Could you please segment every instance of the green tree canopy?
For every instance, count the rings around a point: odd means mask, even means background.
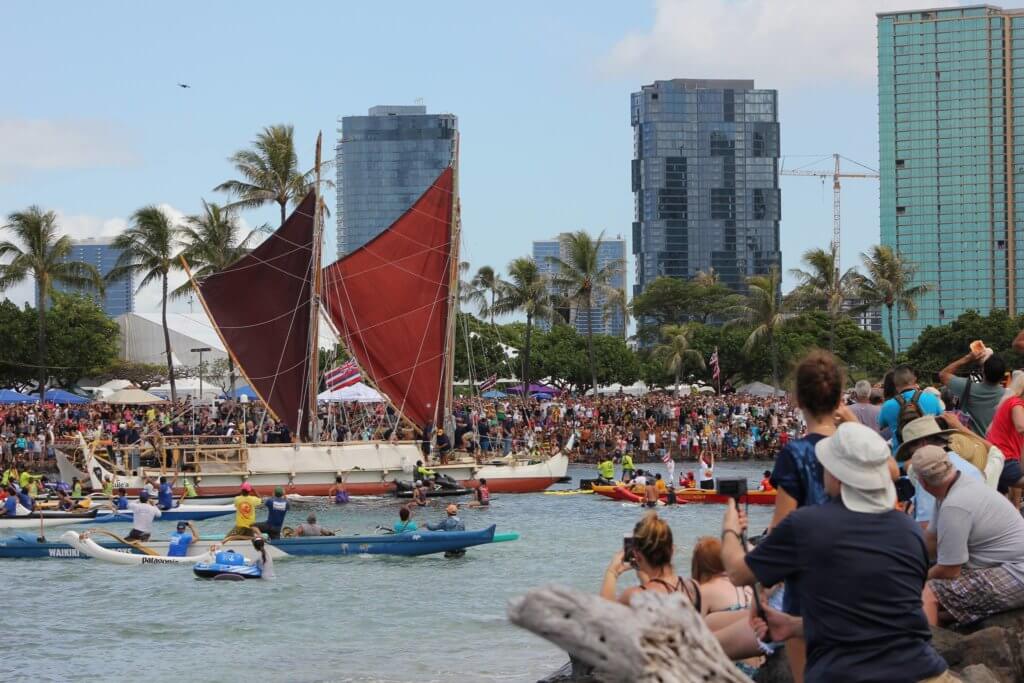
[[[52,292],[53,304],[47,318],[48,355],[46,363],[52,367],[51,374],[60,386],[70,388],[82,377],[99,375],[116,359],[118,350],[119,328],[92,299],[86,296]]]
[[[1024,328],[1024,314],[1012,318],[1005,310],[995,310],[985,317],[971,310],[962,314],[949,325],[927,326],[905,353],[907,362],[913,366],[923,382],[937,381],[937,372],[952,361],[966,354],[972,341],[981,340],[1006,360],[1009,367],[1021,367],[1024,363],[1024,357],[1012,350],[1011,343],[1017,332]]]

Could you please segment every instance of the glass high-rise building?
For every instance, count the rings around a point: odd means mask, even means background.
[[[410,207],[432,182],[452,162],[458,119],[454,114],[427,114],[425,106],[376,106],[370,108],[367,116],[347,116],[342,118],[336,151],[338,256],[342,256],[360,247],[385,229]]]
[[[558,312],[581,334],[587,334],[589,318],[593,333],[624,337],[626,330],[625,318],[621,310],[606,310],[607,297],[603,295],[595,295],[593,308],[589,310],[567,308]],[[602,267],[610,263],[618,262],[624,266],[610,283],[613,288],[624,292],[626,288],[625,268],[626,242],[620,235],[613,238],[603,238],[598,251],[598,266]],[[564,234],[550,240],[533,241],[533,259],[538,265],[539,270],[550,278],[557,274],[557,268],[551,264],[550,258],[567,258],[562,242]],[[541,320],[536,323],[540,329],[550,329],[550,322]]]
[[[969,6],[878,14],[879,125],[881,190],[880,197],[881,242],[919,266],[915,284],[927,283],[934,289],[919,299],[916,320],[899,311],[893,326],[897,349],[906,349],[926,326],[949,323],[966,310],[975,309],[985,314],[993,309],[1019,310],[1023,265],[1018,248],[1024,186],[1016,181],[1016,171],[1024,166],[1024,22],[1022,11],[1004,11],[994,6]]]
[[[101,298],[99,293],[89,288],[74,288],[55,283],[54,288],[60,292],[83,294],[90,297],[100,305],[108,316],[113,317],[134,311],[134,278],[130,275],[122,279],[106,285],[104,294]],[[112,246],[112,239],[93,238],[74,242],[72,249],[68,257],[68,261],[79,261],[93,265],[102,276],[106,276],[114,267],[122,251]]]
[[[756,89],[752,80],[710,80],[676,79],[654,82],[631,95],[631,120],[634,136],[632,179],[635,207],[632,242],[635,265],[634,295],[639,294],[654,279],[663,275],[687,279],[713,268],[724,284],[737,291],[746,292],[746,278],[781,265],[779,237],[781,206],[778,171],[779,131],[776,90]]]

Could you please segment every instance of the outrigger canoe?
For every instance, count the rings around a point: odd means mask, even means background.
[[[200,553],[183,556],[171,556],[155,554],[135,553],[124,552],[100,545],[87,532],[82,534],[68,529],[61,536],[61,540],[76,550],[82,555],[109,563],[124,565],[163,564],[194,564],[198,562],[211,562],[214,557],[212,550]]]
[[[686,503],[702,503],[725,504],[730,497],[714,490],[692,489],[676,489],[676,496],[677,502]],[[591,488],[595,493],[616,500],[628,502],[642,502],[643,496],[634,493],[624,485],[610,486],[595,485]],[[775,505],[776,491],[767,492],[748,490],[746,494],[740,498],[740,503],[747,503],[753,505]],[[662,501],[667,500],[667,494],[663,493],[659,496]]]
[[[430,531],[414,531],[405,533],[367,536],[334,536],[282,538],[270,541],[266,547],[274,558],[313,556],[342,556],[372,554],[404,556],[416,556],[455,551],[475,546],[518,539],[518,533],[496,534],[493,525],[485,529],[460,532]],[[0,538],[0,558],[90,559],[88,555],[64,542],[41,541],[31,533],[22,532],[10,537]],[[224,543],[212,539],[196,541],[189,549],[189,556],[206,554],[213,546],[223,549],[232,549],[254,560],[256,555],[251,543],[247,540]],[[143,553],[140,549],[125,542],[104,539],[94,541],[101,547],[124,553]],[[167,554],[168,541],[148,541],[144,545],[162,557]]]
[[[36,529],[70,525],[96,521],[98,509],[93,509],[82,512],[39,511],[30,513],[25,509],[18,507],[26,514],[19,514],[13,517],[7,516],[0,517],[0,530]]]
[[[183,505],[167,510],[162,510],[160,518],[155,521],[199,521],[227,515],[235,513],[234,505]],[[115,512],[108,510],[97,516],[94,521],[98,523],[121,522],[133,522],[133,514],[131,510],[120,510]]]

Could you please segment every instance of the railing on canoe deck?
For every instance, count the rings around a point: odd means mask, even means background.
[[[248,462],[246,448],[241,435],[225,436],[192,435],[168,436],[145,436],[138,444],[122,445],[107,440],[91,442],[90,448],[94,457],[110,472],[123,476],[141,474],[143,469],[148,474],[173,475],[183,472],[200,474],[204,471],[246,471]]]

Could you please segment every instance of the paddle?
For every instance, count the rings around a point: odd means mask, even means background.
[[[97,533],[106,535],[121,543],[128,545],[137,549],[144,554],[152,556],[159,556],[158,552],[141,544],[141,542],[128,540],[113,533],[102,529],[92,529],[85,532],[91,535]]]
[[[518,540],[520,538],[520,534],[517,532],[505,532],[507,533],[495,534],[492,540],[493,543],[505,542]]]

